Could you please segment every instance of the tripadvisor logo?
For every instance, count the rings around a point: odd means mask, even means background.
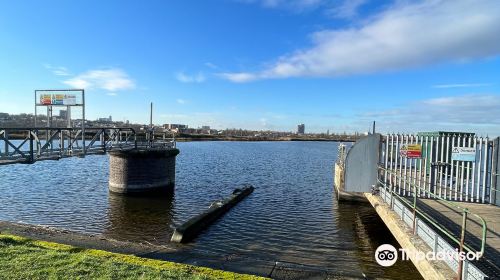
[[[458,249],[452,250],[442,250],[438,252],[428,251],[430,252],[412,251],[408,251],[402,248],[398,250],[395,247],[389,244],[384,244],[379,246],[375,252],[375,259],[379,265],[386,267],[391,266],[395,264],[398,258],[398,251],[401,253],[401,260],[406,261],[411,259],[419,261],[424,260],[434,261],[457,260],[463,261],[464,260],[473,261],[478,260],[481,256],[481,252],[459,252]]]
[[[384,244],[379,246],[375,252],[375,259],[379,265],[386,267],[387,267],[391,266],[395,264],[397,260],[397,249],[393,246],[389,244]]]

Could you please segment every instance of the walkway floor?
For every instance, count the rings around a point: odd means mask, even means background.
[[[478,263],[478,267],[486,273],[489,272],[500,276],[500,207],[496,206],[476,203],[458,202],[454,202],[461,207],[469,209],[471,212],[480,216],[486,221],[487,227],[487,234],[485,250],[485,254],[482,260]],[[422,209],[432,217],[439,223],[443,225],[459,239],[462,221],[462,213],[459,209],[452,207],[441,201],[429,199],[419,199],[419,203],[418,207]],[[471,245],[473,249],[479,251],[481,244],[482,224],[478,218],[472,215],[468,215],[467,223],[466,227],[467,231],[465,241],[465,243]]]

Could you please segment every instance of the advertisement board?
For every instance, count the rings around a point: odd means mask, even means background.
[[[51,105],[52,103],[52,95],[50,94],[44,94],[40,95],[40,104],[43,105]]]
[[[46,92],[38,94],[37,103],[36,105],[47,106],[73,106],[82,105],[83,102],[81,97],[80,97],[76,94],[66,94],[61,92],[53,93],[44,93]]]

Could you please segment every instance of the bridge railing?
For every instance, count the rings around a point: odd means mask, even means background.
[[[484,255],[486,242],[487,226],[486,222],[483,217],[456,203],[445,199],[434,193],[422,187],[417,183],[421,178],[386,169],[383,167],[379,167],[379,177],[378,182],[383,187],[379,188],[382,199],[388,203],[392,209],[400,215],[403,221],[410,226],[414,234],[419,235],[432,249],[436,253],[442,250],[453,250],[453,247],[449,246],[447,242],[433,232],[426,224],[430,224],[459,248],[458,253],[462,252],[475,254],[480,258]],[[437,221],[428,213],[419,206],[419,198],[429,197],[439,201],[462,215],[462,222],[460,228],[459,235],[453,232]],[[479,221],[481,228],[480,246],[476,249],[466,240],[467,224],[471,221],[471,217],[475,217],[475,221]],[[471,270],[476,271],[473,273],[483,274],[475,266],[467,262],[464,264],[463,260],[455,259],[457,260],[447,260],[447,264],[459,274],[458,279],[463,279],[462,275],[467,275]],[[398,190],[399,183],[404,179],[408,179],[410,187],[403,196]],[[410,213],[405,213],[405,208],[410,210]]]
[[[147,136],[141,139],[133,128],[99,127],[91,127],[84,130],[77,128],[0,128],[0,164],[23,163],[32,163],[38,160],[58,159],[75,156],[84,156],[90,154],[102,154],[112,150],[120,150],[136,148],[155,148],[162,149],[176,147],[175,140],[169,138],[165,135]]]

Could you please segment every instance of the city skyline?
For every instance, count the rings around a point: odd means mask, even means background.
[[[85,88],[87,120],[112,115],[116,121],[129,120],[136,123],[149,123],[149,103],[154,101],[154,123],[180,123],[195,127],[206,125],[217,129],[236,128],[257,130],[296,131],[297,124],[306,123],[308,132],[341,131],[368,131],[372,121],[377,121],[377,130],[383,132],[409,132],[434,130],[455,131],[470,131],[490,136],[500,135],[500,3],[496,1],[407,1],[237,0],[205,1],[151,1],[146,4],[137,2],[99,1],[74,2],[56,1],[41,3],[34,1],[4,2],[0,12],[0,113],[34,113],[33,95],[34,89]]]

